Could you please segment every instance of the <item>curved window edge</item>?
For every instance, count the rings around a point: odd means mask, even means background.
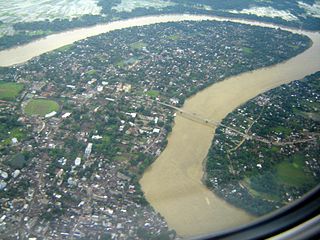
[[[237,240],[248,239],[264,239],[268,238],[279,239],[294,239],[294,236],[300,236],[299,239],[312,239],[312,238],[320,235],[320,184],[318,186],[302,197],[294,202],[265,216],[262,217],[252,223],[228,230],[221,231],[213,234],[205,235],[191,239],[233,239]]]

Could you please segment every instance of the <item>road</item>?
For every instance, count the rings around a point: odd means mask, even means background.
[[[157,101],[153,101],[161,105],[172,109],[178,112],[181,116],[190,120],[210,127],[214,127],[215,128],[220,126],[239,135],[243,137],[243,139],[242,143],[246,140],[252,140],[261,142],[265,143],[269,145],[282,146],[291,145],[313,141],[315,141],[318,139],[315,137],[291,141],[284,141],[282,142],[269,140],[257,135],[250,133],[249,135],[249,131],[254,123],[260,118],[260,116],[252,123],[248,130],[244,133],[234,128],[221,123],[221,122],[216,121],[207,119],[200,116],[199,114],[195,113],[188,112],[177,107],[163,102]]]

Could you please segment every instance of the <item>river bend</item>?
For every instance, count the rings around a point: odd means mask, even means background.
[[[199,124],[177,116],[173,130],[168,139],[168,145],[159,157],[144,174],[140,183],[147,199],[155,209],[163,215],[171,228],[175,229],[181,236],[187,237],[200,234],[204,234],[253,221],[253,217],[242,210],[234,207],[218,197],[204,186],[201,181],[203,174],[203,163],[214,136],[214,129]],[[196,113],[208,119],[220,121],[237,107],[261,93],[281,85],[301,78],[320,70],[320,33],[303,31],[248,20],[234,19],[201,15],[182,15],[166,15],[142,17],[108,23],[90,27],[81,28],[52,35],[30,43],[0,52],[0,66],[10,66],[23,63],[32,58],[82,39],[119,29],[168,22],[178,22],[186,20],[195,21],[207,20],[218,21],[229,21],[264,27],[277,28],[308,36],[313,42],[312,46],[304,52],[285,62],[269,67],[259,69],[228,78],[207,88],[188,99],[183,106],[183,110]]]

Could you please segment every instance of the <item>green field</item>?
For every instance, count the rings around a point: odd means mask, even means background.
[[[252,48],[246,47],[242,47],[242,52],[247,55],[251,55],[253,52]]]
[[[87,70],[86,74],[92,76],[90,75],[94,75],[98,72],[97,71],[93,69],[88,71]]]
[[[181,37],[179,34],[174,35],[168,36],[168,39],[175,41],[179,40]]]
[[[291,129],[283,126],[278,126],[273,128],[272,129],[272,130],[280,134],[281,133],[285,135],[286,137],[290,135],[292,131]]]
[[[118,61],[114,64],[118,67],[123,68],[125,65],[125,61],[124,60],[120,60]]]
[[[295,155],[292,160],[293,161],[286,161],[279,163],[276,167],[278,180],[283,184],[287,184],[286,185],[299,187],[305,184],[310,183],[314,180],[312,176],[307,174],[304,170],[304,158],[303,156]]]
[[[0,83],[0,100],[10,101],[14,101],[19,94],[23,89],[23,84],[10,82],[6,82],[4,83]]]
[[[130,47],[134,50],[139,50],[147,46],[147,44],[143,42],[140,41],[130,44]]]
[[[37,115],[44,116],[49,113],[54,111],[58,111],[59,109],[59,104],[56,102],[52,100],[44,99],[33,99],[27,103],[24,110],[27,115]]]
[[[159,91],[153,90],[149,90],[151,91],[147,91],[146,94],[149,96],[154,98],[159,96]]]

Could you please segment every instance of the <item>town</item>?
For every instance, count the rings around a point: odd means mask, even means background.
[[[234,127],[240,131],[250,133],[270,140],[269,144],[258,141],[246,139],[238,134],[222,127],[218,128],[209,153],[206,165],[207,178],[204,180],[207,186],[228,201],[235,205],[245,209],[255,215],[263,215],[283,206],[297,199],[315,187],[319,181],[320,176],[319,167],[319,119],[319,105],[320,101],[319,88],[320,71],[301,80],[277,88],[258,96],[231,113],[223,120],[223,124]]]
[[[206,87],[232,75],[281,62],[294,56],[309,47],[311,41],[306,37],[279,30],[229,23],[204,21],[200,22],[167,23],[116,31],[78,42],[36,58],[23,65],[0,69],[0,78],[18,90],[13,93],[14,98],[1,98],[0,107],[1,132],[0,183],[0,232],[2,237],[25,239],[67,239],[71,238],[104,239],[177,239],[174,229],[169,229],[166,222],[146,201],[138,181],[143,173],[161,153],[167,144],[166,140],[174,122],[174,110],[156,103],[160,101],[179,107],[183,105],[185,99]]]

